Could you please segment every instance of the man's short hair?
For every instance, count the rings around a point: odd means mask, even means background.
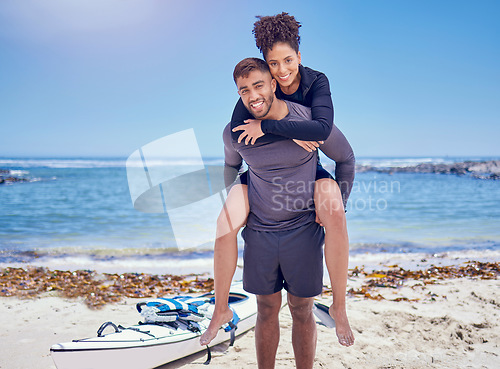
[[[233,74],[233,78],[235,83],[239,77],[247,78],[251,71],[257,70],[266,73],[266,72],[270,74],[270,70],[269,67],[265,61],[259,58],[246,58],[241,61],[235,66]]]

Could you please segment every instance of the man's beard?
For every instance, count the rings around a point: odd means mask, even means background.
[[[255,119],[260,119],[266,116],[269,112],[271,108],[274,101],[274,93],[267,98],[265,99],[264,103],[269,102],[267,110],[263,112],[259,115],[257,116],[252,113]],[[252,111],[252,110],[247,108],[251,113]]]

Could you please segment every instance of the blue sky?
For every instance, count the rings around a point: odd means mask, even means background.
[[[289,1],[119,0],[1,0],[0,5],[0,156],[127,156],[142,145],[169,134],[194,127],[202,154],[208,156],[223,156],[221,132],[228,121],[238,96],[232,78],[233,67],[241,58],[259,55],[251,32],[256,15],[272,15],[286,10],[301,22],[301,51],[303,64],[326,73],[330,81],[335,111],[335,122],[346,135],[358,156],[500,156],[500,21],[500,3],[496,1],[391,0]]]

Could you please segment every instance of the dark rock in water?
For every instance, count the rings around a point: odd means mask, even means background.
[[[5,184],[17,182],[28,182],[29,180],[30,179],[19,177],[15,177],[10,175],[10,170],[0,169],[0,184]],[[4,174],[6,174],[9,176],[4,176]]]
[[[13,182],[25,182],[29,180],[25,178],[13,177],[12,176],[10,177],[3,178],[4,182],[8,183]]]
[[[358,165],[356,167],[356,172],[370,172],[387,173],[391,174],[396,173],[432,173],[447,174],[464,175],[468,174],[475,178],[484,179],[500,179],[500,160],[493,160],[489,161],[481,161],[483,162],[469,161],[446,164],[442,164],[422,163],[414,166],[396,167],[378,167]]]

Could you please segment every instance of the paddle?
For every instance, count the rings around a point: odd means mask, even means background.
[[[335,328],[335,323],[334,319],[330,316],[329,311],[329,307],[323,304],[316,302],[315,301],[313,308],[313,312],[314,314],[318,319],[317,323],[325,326],[329,328]]]

